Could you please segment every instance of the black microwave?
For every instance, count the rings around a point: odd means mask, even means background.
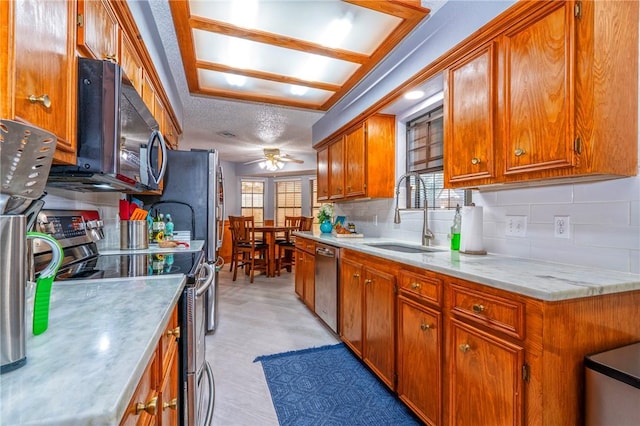
[[[77,126],[77,165],[54,165],[51,169],[47,185],[85,192],[116,191],[131,191],[138,192],[157,189],[164,174],[166,159],[166,145],[156,121],[142,99],[118,64],[109,61],[84,58],[78,58]]]

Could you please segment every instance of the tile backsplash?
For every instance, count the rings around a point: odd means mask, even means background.
[[[474,191],[473,200],[477,206],[483,206],[483,247],[490,253],[608,269],[625,272],[640,273],[640,176],[599,182],[487,191]],[[355,222],[359,231],[370,237],[385,237],[420,243],[423,212],[401,212],[402,224],[393,224],[395,201],[390,199],[337,204],[336,213],[347,216],[348,221]],[[453,220],[453,211],[436,210],[429,212],[429,227],[435,234],[434,245],[449,246],[448,234]],[[507,216],[526,216],[526,235],[522,237],[506,236]],[[569,238],[559,238],[554,235],[554,216],[569,216]]]

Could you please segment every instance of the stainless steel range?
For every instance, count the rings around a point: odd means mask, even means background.
[[[155,253],[150,250],[132,254],[128,252],[120,254],[100,255],[96,243],[103,236],[102,223],[96,210],[43,210],[37,217],[36,230],[51,235],[59,241],[64,251],[64,259],[56,277],[56,281],[117,278],[172,274],[185,274],[186,284],[178,306],[181,334],[178,344],[180,355],[181,411],[179,416],[183,425],[193,426],[210,425],[213,416],[214,394],[214,385],[211,367],[205,358],[206,316],[206,294],[214,284],[215,271],[213,266],[206,263],[204,253],[183,251]],[[51,253],[48,245],[36,239],[33,243],[33,270],[36,276],[48,263]]]

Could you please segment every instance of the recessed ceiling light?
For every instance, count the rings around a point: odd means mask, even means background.
[[[424,96],[424,92],[420,90],[416,90],[408,92],[404,95],[405,100],[406,99],[408,99],[413,100],[422,98]]]

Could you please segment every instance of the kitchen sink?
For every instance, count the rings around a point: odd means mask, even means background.
[[[408,245],[401,244],[395,243],[366,243],[364,245],[380,249],[393,251],[407,253],[414,253],[437,252],[442,252],[446,250],[436,248],[420,246]]]

